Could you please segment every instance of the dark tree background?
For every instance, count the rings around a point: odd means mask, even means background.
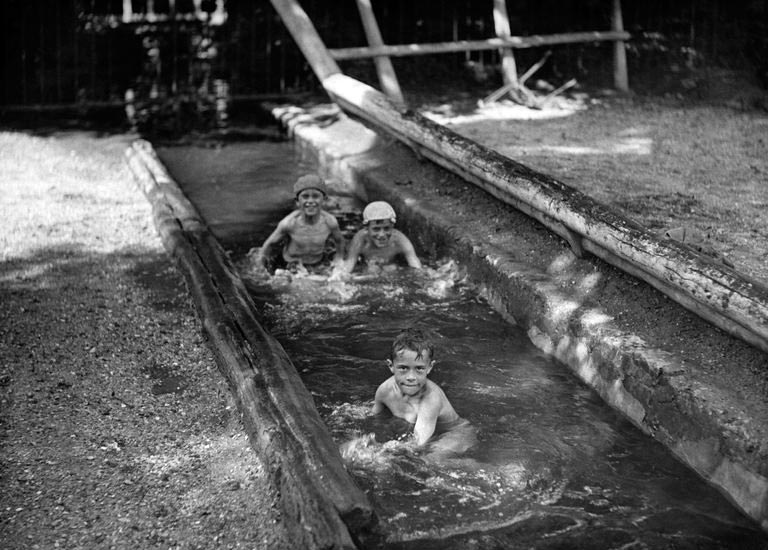
[[[221,25],[209,25],[193,19],[177,23],[121,23],[122,0],[2,0],[0,12],[4,26],[0,64],[0,105],[46,105],[109,102],[123,102],[126,89],[148,85],[147,78],[156,78],[165,94],[181,93],[217,80],[225,82],[233,97],[318,90],[316,81],[268,0],[226,0],[227,20]],[[680,92],[706,95],[713,74],[735,73],[755,85],[768,86],[768,0],[684,0],[623,0],[624,26],[633,36],[627,45],[631,88],[640,92]],[[492,38],[492,0],[373,0],[385,42],[390,44]],[[526,35],[609,29],[611,0],[508,0],[513,34]],[[452,85],[472,77],[465,68],[469,65],[487,68],[487,86],[496,84],[497,51],[394,59],[395,66],[405,90],[421,86]],[[539,76],[556,84],[573,77],[585,86],[611,86],[610,44],[557,46]],[[364,45],[365,40],[354,0],[301,0],[329,48]],[[342,62],[342,70],[375,84],[371,61]],[[515,51],[521,71],[544,55],[541,48]],[[177,13],[192,12],[192,0],[175,0]],[[167,13],[169,0],[154,0],[155,13]],[[134,12],[146,12],[147,0],[133,0]],[[205,0],[202,8],[212,14],[216,1]]]

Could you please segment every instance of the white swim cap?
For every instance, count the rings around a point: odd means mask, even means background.
[[[396,215],[394,210],[386,201],[375,201],[368,204],[363,211],[363,225],[373,220],[389,220],[394,224],[396,221]]]

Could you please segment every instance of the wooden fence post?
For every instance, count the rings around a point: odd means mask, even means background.
[[[628,92],[629,90],[626,60],[625,42],[621,40],[616,40],[613,45],[614,53],[614,61],[613,65],[614,73],[614,84],[616,89],[622,92]],[[621,6],[621,0],[613,0],[612,6],[611,31],[623,32],[623,20]]]
[[[384,92],[394,103],[403,108],[405,107],[405,102],[397,77],[390,59],[388,56],[375,56],[374,60],[380,84]],[[378,47],[384,45],[380,30],[375,17],[370,0],[356,0],[356,2],[362,21],[368,44],[371,47]]]
[[[128,23],[132,20],[133,16],[132,4],[132,0],[123,0],[122,5],[122,20],[124,23]]]
[[[493,16],[496,35],[500,38],[511,38],[511,31],[506,4],[506,0],[493,0]],[[505,86],[517,87],[518,81],[516,62],[512,48],[504,48],[500,50],[502,57],[502,70],[503,82]]]

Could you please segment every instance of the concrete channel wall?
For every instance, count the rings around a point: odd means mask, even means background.
[[[726,377],[723,382],[704,379],[687,365],[684,351],[679,355],[658,348],[628,326],[615,320],[622,312],[602,310],[600,296],[578,284],[602,278],[611,280],[603,288],[615,286],[614,293],[623,293],[621,287],[639,283],[594,259],[576,259],[566,244],[524,216],[510,223],[515,214],[494,215],[494,199],[474,209],[473,205],[478,199],[459,178],[416,156],[401,144],[379,135],[339,112],[335,121],[327,109],[314,112],[292,107],[277,107],[272,112],[294,140],[300,153],[315,158],[325,176],[366,200],[388,200],[398,213],[398,226],[416,242],[421,254],[453,257],[465,267],[470,278],[480,285],[494,307],[509,320],[524,328],[535,345],[558,359],[643,431],[657,439],[768,531],[768,417],[763,406],[729,389]],[[466,199],[464,208],[456,208],[456,195]],[[441,203],[441,195],[453,195],[453,201]],[[513,222],[514,232],[498,228]],[[511,233],[506,240],[499,235]]]

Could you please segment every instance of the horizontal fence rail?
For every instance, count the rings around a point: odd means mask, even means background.
[[[540,46],[575,43],[584,43],[606,41],[621,41],[630,39],[630,33],[621,31],[594,31],[592,32],[568,33],[548,35],[518,36],[505,38],[494,38],[483,40],[417,44],[393,45],[386,45],[374,47],[361,47],[339,48],[330,49],[329,52],[334,59],[339,60],[359,59],[380,56],[401,57],[410,56],[473,51],[494,50],[502,48],[530,48]]]

